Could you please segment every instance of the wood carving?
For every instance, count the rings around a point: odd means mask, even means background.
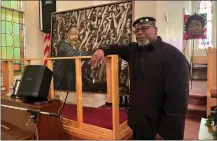
[[[52,57],[58,57],[81,56],[91,56],[96,49],[102,45],[115,43],[120,44],[127,44],[132,41],[132,2],[121,2],[117,3],[109,4],[92,7],[77,9],[73,10],[53,13],[52,18],[51,44],[52,52]],[[88,62],[90,60],[82,60],[82,67],[83,91],[106,92],[106,75],[105,61],[102,61],[100,65],[99,63],[97,69],[92,71]],[[66,90],[75,91],[75,63],[65,60],[55,60],[54,63],[54,82],[55,90]],[[121,60],[119,65],[120,73],[124,73],[122,74],[120,79],[123,80],[121,86],[128,87],[128,73],[125,72],[128,71],[128,67],[125,67],[126,62]]]

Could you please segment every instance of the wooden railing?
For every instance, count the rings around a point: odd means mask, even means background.
[[[216,75],[217,71],[217,49],[215,48],[208,48],[208,63],[207,80],[208,84],[207,91],[207,116],[210,115],[211,110],[210,112],[212,106],[217,106],[217,98],[212,98],[211,95],[217,88],[217,73]]]
[[[78,57],[66,57],[46,58],[34,58],[20,59],[2,60],[2,71],[4,80],[3,81],[3,86],[5,86],[7,93],[9,90],[9,84],[13,84],[14,82],[13,65],[13,61],[26,61],[25,65],[30,65],[32,60],[47,60],[48,62],[47,67],[52,70],[53,70],[53,60],[75,59],[76,79],[76,87],[77,107],[77,128],[79,128],[80,129],[83,123],[83,114],[82,93],[82,78],[81,63],[81,59],[83,59],[92,58],[89,56],[80,56]],[[118,56],[116,55],[111,55],[106,57],[106,62],[107,90],[108,102],[112,102],[112,119],[113,123],[112,138],[115,139],[120,139],[120,134],[119,129],[120,131],[119,114],[119,102],[118,89],[119,85],[118,66]],[[54,84],[53,79],[52,79],[50,87],[49,98],[54,98]]]

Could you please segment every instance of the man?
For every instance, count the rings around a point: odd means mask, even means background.
[[[162,41],[161,37],[157,35],[157,28],[155,24],[156,20],[152,17],[143,17],[138,19],[133,24],[134,29],[135,27],[134,33],[136,37],[137,43],[133,42],[126,46],[114,45],[107,45],[98,49],[93,55],[90,62],[93,68],[97,63],[100,60],[106,55],[117,54],[129,63],[130,77],[130,94],[128,114],[128,125],[133,129],[133,139],[175,139],[183,139],[184,134],[185,120],[188,105],[189,87],[189,65],[186,59],[178,49],[171,45]]]
[[[54,65],[54,81],[55,89],[60,90],[75,90],[75,61],[70,59],[66,60],[55,60]],[[66,39],[61,42],[58,51],[57,56],[60,57],[65,57],[82,56],[86,56],[89,54],[86,52],[77,50],[75,46],[78,40],[79,30],[76,28],[78,27],[71,27],[67,30],[66,35]]]
[[[204,33],[205,19],[200,15],[196,14],[192,14],[194,15],[189,16],[185,24],[186,31],[188,35],[187,39],[192,39],[207,38],[203,35]]]

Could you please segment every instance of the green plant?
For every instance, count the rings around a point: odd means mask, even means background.
[[[217,106],[214,110],[214,111],[211,112],[215,114],[212,115],[211,113],[211,115],[207,117],[206,121],[205,126],[207,126],[209,131],[212,135],[215,140],[217,139]]]

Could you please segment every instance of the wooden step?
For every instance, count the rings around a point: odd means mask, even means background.
[[[192,88],[191,86],[191,82],[188,84],[190,85],[189,88],[190,88],[189,91],[189,104],[204,105],[208,104],[207,103],[207,81],[198,81],[194,80],[193,82],[192,80]]]
[[[207,65],[197,64],[193,64],[193,67],[191,68],[196,69],[207,69],[208,66]]]
[[[206,106],[207,104],[207,96],[199,95],[195,95],[191,94],[193,95],[189,95],[189,99],[188,103],[190,104],[197,105],[201,105]]]
[[[206,116],[206,106],[202,105],[200,105],[188,104],[188,108],[187,117],[191,119],[200,120],[201,118],[205,118]]]
[[[205,112],[206,112],[206,106],[200,105],[188,104],[188,110],[191,111]]]

